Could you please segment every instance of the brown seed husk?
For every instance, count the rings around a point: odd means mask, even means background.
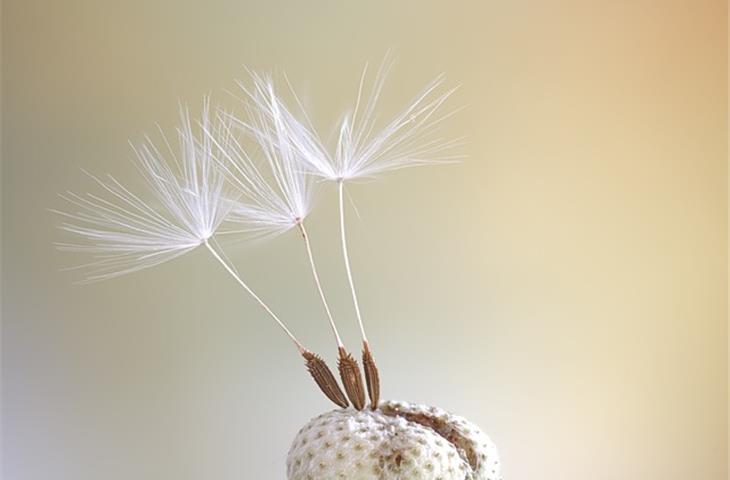
[[[349,404],[338,383],[331,371],[322,358],[312,352],[306,351],[301,354],[306,361],[306,365],[309,372],[323,393],[334,403],[343,408],[347,408]]]
[[[370,349],[368,342],[363,342],[363,354],[362,352],[363,365],[368,392],[369,397],[371,401],[371,409],[376,410],[379,404],[380,388],[380,384],[379,373]]]
[[[365,390],[360,369],[357,362],[351,354],[347,353],[343,347],[339,347],[339,357],[338,366],[341,378],[346,392],[354,408],[361,411],[365,406]]]

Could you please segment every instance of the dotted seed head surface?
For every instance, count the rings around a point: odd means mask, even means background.
[[[377,410],[337,409],[321,415],[313,419],[299,431],[291,446],[287,460],[287,479],[295,480],[501,480],[499,461],[495,445],[477,426],[466,420],[437,408],[401,402],[381,402]]]

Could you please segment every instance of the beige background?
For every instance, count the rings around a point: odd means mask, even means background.
[[[5,0],[3,16],[3,478],[10,480],[282,479],[289,440],[306,420],[331,406],[313,388],[294,349],[202,249],[156,269],[100,284],[78,287],[59,269],[78,261],[53,250],[51,243],[62,238],[47,207],[60,207],[57,192],[89,188],[79,168],[112,174],[137,185],[126,140],[174,122],[178,98],[194,103],[210,90],[232,107],[223,91],[250,68],[283,69],[314,106],[317,123],[327,126],[352,99],[361,66],[392,48],[399,59],[384,101],[388,113],[441,70],[462,87],[455,102],[469,105],[448,130],[470,136],[469,160],[461,165],[408,171],[349,189],[362,217],[350,229],[353,266],[387,397],[436,404],[480,423],[500,447],[506,480],[727,479],[727,5],[720,1],[372,2]],[[237,265],[306,342],[332,359],[335,352],[312,286],[299,240],[292,234],[266,244],[228,248]],[[338,251],[334,191],[325,188],[309,226],[329,294],[349,345],[357,346],[357,334]]]

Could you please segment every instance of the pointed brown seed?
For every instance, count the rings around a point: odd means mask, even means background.
[[[370,349],[368,342],[363,342],[363,354],[362,352],[363,365],[368,392],[369,397],[371,401],[371,409],[376,410],[378,406],[380,393],[380,386],[379,373]]]
[[[338,366],[340,374],[345,390],[354,408],[361,411],[365,405],[365,391],[359,366],[353,356],[347,352],[343,347],[339,347],[339,357]]]
[[[306,351],[301,354],[306,361],[307,368],[313,378],[323,393],[333,402],[342,408],[346,408],[349,404],[345,396],[339,386],[333,374],[322,358],[312,352]]]

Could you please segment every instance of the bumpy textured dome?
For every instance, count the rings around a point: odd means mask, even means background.
[[[293,442],[287,458],[287,478],[291,480],[501,480],[500,467],[495,445],[477,426],[460,417],[448,413],[438,408],[391,401],[381,403],[377,410],[338,409],[316,417],[300,430]]]

